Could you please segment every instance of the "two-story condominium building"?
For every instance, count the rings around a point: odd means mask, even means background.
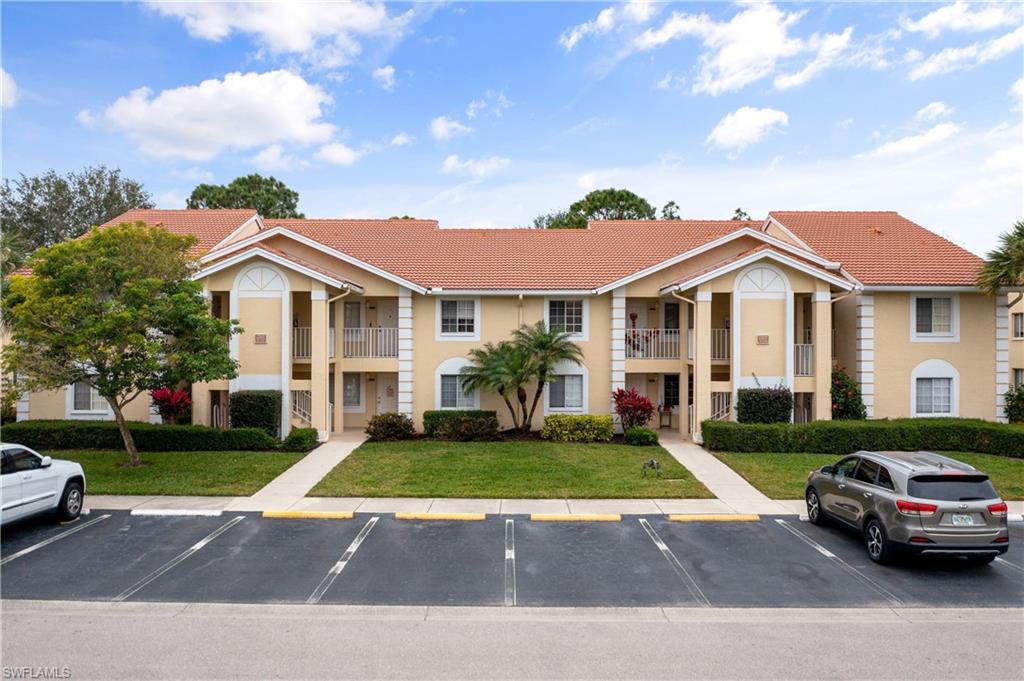
[[[954,416],[1002,419],[1002,395],[1010,380],[1007,299],[987,297],[973,286],[980,258],[893,212],[773,212],[763,221],[592,221],[586,229],[442,229],[432,220],[267,219],[247,210],[136,210],[111,222],[138,221],[197,236],[202,266],[198,274],[215,316],[238,319],[245,332],[230,339],[231,355],[241,363],[238,378],[192,386],[194,423],[224,426],[231,393],[242,389],[279,390],[283,393],[282,429],[311,424],[325,437],[344,428],[362,428],[374,413],[395,411],[410,415],[419,426],[426,409],[493,408],[508,427],[504,405],[494,394],[463,394],[458,378],[471,349],[509,338],[516,327],[540,321],[569,332],[584,352],[583,364],[558,367],[559,379],[544,390],[543,413],[610,413],[613,389],[634,387],[658,405],[661,423],[699,441],[702,420],[732,418],[735,392],[740,387],[786,385],[796,394],[795,421],[831,418],[831,370],[838,364],[860,382],[869,417]],[[25,394],[18,406],[18,418],[109,418],[106,408],[84,384],[56,392]],[[152,417],[144,397],[128,411],[138,420]]]

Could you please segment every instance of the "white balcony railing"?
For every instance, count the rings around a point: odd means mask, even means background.
[[[814,346],[811,344],[796,344],[794,347],[794,374],[797,376],[814,376]]]
[[[680,355],[680,331],[676,329],[642,329],[638,328],[625,330],[626,358],[654,359],[678,359]]]
[[[295,359],[310,359],[312,356],[312,329],[309,327],[293,327],[292,332],[292,357]],[[335,327],[329,327],[327,345],[329,358],[335,358]]]
[[[694,329],[690,328],[692,329],[687,329],[687,359],[692,360],[694,359]]]
[[[335,327],[329,327],[328,332],[328,356],[333,359],[335,356],[336,334]]]
[[[362,357],[373,358],[398,356],[398,329],[387,327],[372,327],[368,328],[344,328],[343,333],[343,357]]]
[[[711,356],[712,361],[727,361],[730,357],[730,330],[722,328],[711,328],[712,337]]]

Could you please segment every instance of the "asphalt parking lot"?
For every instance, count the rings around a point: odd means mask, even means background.
[[[31,521],[4,528],[0,550],[0,596],[11,599],[253,603],[324,603],[385,605],[800,607],[1018,607],[1024,604],[1024,524],[1012,523],[1010,551],[990,566],[972,566],[958,559],[917,559],[892,566],[872,565],[856,537],[836,529],[815,527],[792,516],[767,516],[753,522],[672,522],[662,516],[623,516],[619,522],[541,522],[525,516],[494,516],[482,521],[399,520],[390,515],[358,514],[352,519],[263,518],[258,514],[226,514],[216,517],[131,515],[126,512],[96,511],[71,524]]]

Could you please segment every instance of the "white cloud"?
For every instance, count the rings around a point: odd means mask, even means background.
[[[0,108],[8,108],[12,107],[17,103],[18,97],[17,85],[13,77],[4,69],[0,67]]]
[[[497,91],[492,89],[488,89],[481,99],[471,101],[467,107],[466,111],[466,115],[470,120],[474,119],[481,113],[487,111],[496,117],[501,117],[506,109],[508,109],[513,103],[505,96],[504,91]]]
[[[1011,87],[1010,92],[1011,96],[1015,99],[1015,105],[1014,110],[1017,111],[1024,110],[1024,76],[1015,82]]]
[[[282,145],[278,144],[274,144],[267,147],[253,157],[251,160],[258,168],[269,171],[286,169],[290,168],[295,164],[295,158],[284,153]]]
[[[958,134],[962,128],[957,124],[951,123],[940,123],[923,133],[904,137],[885,143],[868,154],[877,157],[886,157],[901,156],[916,153],[934,146],[941,142],[949,139]]]
[[[372,74],[374,79],[378,84],[381,87],[386,90],[392,90],[395,84],[395,68],[390,65],[385,65],[385,66],[375,69]]]
[[[186,198],[181,195],[177,192],[173,190],[157,194],[155,198],[156,207],[164,209],[175,209],[185,207],[186,203]]]
[[[487,158],[461,160],[458,155],[449,155],[442,163],[442,172],[449,174],[467,174],[479,178],[484,178],[502,170],[509,166],[511,162],[508,158],[497,156],[485,157]]]
[[[335,165],[350,166],[360,159],[364,152],[355,150],[340,142],[335,142],[321,147],[315,154],[316,159]]]
[[[685,76],[674,74],[670,71],[666,72],[665,76],[655,83],[655,88],[663,90],[680,89],[686,84],[686,80]]]
[[[785,112],[768,108],[741,107],[741,108],[725,116],[715,127],[708,136],[707,141],[717,147],[735,151],[739,151],[754,143],[758,142],[768,134],[787,125],[789,121],[788,116]]]
[[[780,74],[774,78],[774,84],[777,89],[783,90],[803,85],[817,75],[838,63],[850,45],[853,28],[848,26],[841,34],[827,34],[823,36],[816,34],[807,42],[817,51],[815,57],[801,69],[797,72],[786,74]]]
[[[905,17],[900,22],[902,28],[909,32],[919,32],[934,40],[945,31],[963,31],[978,32],[1019,23],[1021,15],[1009,4],[988,4],[975,11],[967,1],[958,0],[952,4],[944,6],[929,13],[917,20],[912,20]]]
[[[915,120],[922,122],[929,122],[948,117],[953,113],[954,108],[940,101],[935,101],[921,108],[915,115]]]
[[[563,32],[558,41],[566,51],[570,51],[583,39],[588,36],[594,36],[607,34],[617,27],[626,24],[642,25],[648,22],[657,11],[657,7],[648,0],[632,0],[626,4],[608,7],[600,11],[594,19],[572,27]]]
[[[118,99],[98,115],[84,109],[77,118],[85,125],[103,127],[123,133],[135,142],[144,153],[156,157],[208,161],[228,149],[241,150],[283,142],[302,144],[325,142],[334,134],[334,126],[322,120],[323,108],[332,100],[321,88],[288,71],[279,70],[262,73],[229,73],[222,80],[210,79],[193,86],[186,86],[165,90],[155,95],[147,86],[137,89]]]
[[[576,180],[576,186],[585,191],[592,191],[597,187],[598,179],[598,173],[594,172],[588,172],[579,176]]]
[[[390,141],[390,145],[398,147],[406,146],[411,144],[415,141],[414,137],[404,132],[400,132],[393,137]]]
[[[235,33],[249,34],[266,50],[275,55],[299,55],[303,61],[320,68],[331,69],[350,63],[362,50],[361,40],[372,38],[393,43],[406,33],[417,11],[412,9],[400,14],[390,14],[385,3],[355,0],[350,2],[264,2],[151,2],[147,4],[162,15],[180,19],[191,36],[211,41],[220,41]]]
[[[212,180],[214,176],[212,172],[198,167],[193,166],[182,170],[170,172],[172,175],[186,180],[202,182],[208,182]]]
[[[910,80],[917,80],[954,71],[971,69],[988,62],[1019,52],[1024,43],[1024,25],[1000,37],[987,41],[974,43],[964,47],[953,47],[944,49],[919,62],[910,72]]]
[[[437,140],[442,141],[446,141],[454,137],[471,132],[472,128],[461,123],[457,120],[442,116],[438,116],[431,121],[429,128],[431,135]]]

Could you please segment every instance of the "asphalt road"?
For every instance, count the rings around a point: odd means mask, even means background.
[[[198,603],[279,603],[374,605],[524,606],[841,607],[1021,607],[1024,603],[1024,525],[1013,524],[1010,552],[990,566],[977,567],[957,559],[924,559],[885,568],[870,562],[858,539],[840,530],[815,527],[794,517],[764,517],[758,522],[669,522],[663,517],[624,516],[621,522],[534,522],[525,517],[493,517],[477,522],[395,520],[392,516],[359,515],[349,520],[263,518],[252,513],[215,517],[150,517],[111,512],[95,513],[67,526],[38,521],[4,528],[0,550],[0,594],[5,599]]]
[[[409,679],[413,678],[504,679],[1020,679],[1024,667],[1021,610],[888,608],[807,610],[699,608],[577,609],[255,605],[4,601],[2,653],[5,670],[51,668],[73,679]]]

